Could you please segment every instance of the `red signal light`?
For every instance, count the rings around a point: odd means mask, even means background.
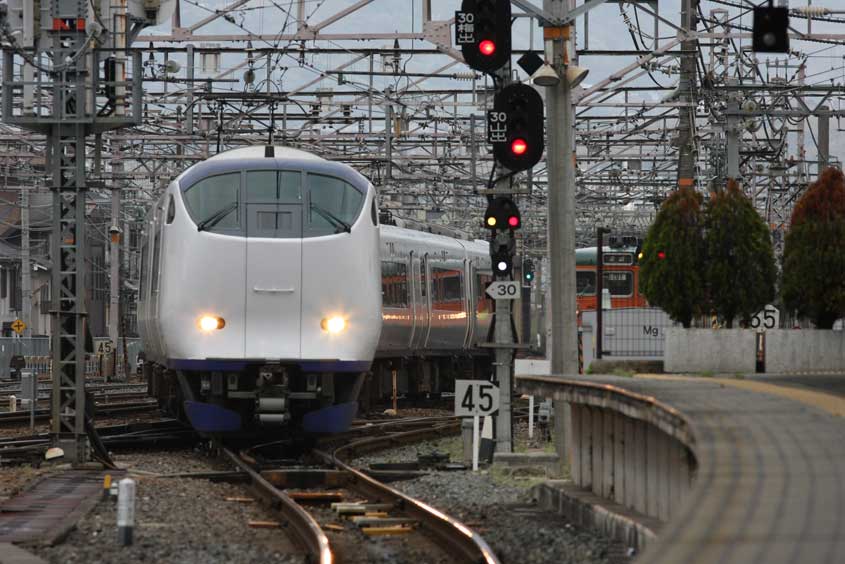
[[[519,226],[520,221],[519,217],[515,216],[510,216],[508,219],[508,224],[511,228],[515,228]]]
[[[663,260],[667,257],[666,256],[665,252],[661,251],[659,251],[657,255],[659,260]]]
[[[512,141],[511,146],[512,153],[518,156],[525,154],[528,148],[527,142],[523,138],[518,138]]]
[[[487,56],[491,56],[495,53],[496,49],[496,44],[492,40],[486,39],[479,43],[479,50],[482,55]]]

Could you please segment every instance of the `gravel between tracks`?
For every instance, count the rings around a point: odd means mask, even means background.
[[[194,479],[161,478],[146,474],[230,470],[189,450],[115,455],[118,466],[144,471],[131,476],[137,480],[134,543],[130,548],[117,546],[116,504],[110,500],[99,503],[91,513],[81,520],[78,526],[60,546],[33,549],[38,555],[54,564],[127,564],[140,562],[194,564],[300,563],[305,561],[302,552],[292,545],[283,530],[250,528],[248,520],[273,521],[279,519],[258,503],[226,501],[227,497],[251,497],[245,486]]]
[[[620,564],[629,562],[627,547],[573,526],[559,516],[536,508],[531,499],[529,488],[541,478],[536,474],[522,477],[483,470],[476,475],[469,471],[433,472],[421,478],[392,484],[396,488],[457,518],[480,533],[504,564],[542,563]],[[460,461],[460,439],[447,438],[394,449],[353,460],[358,467],[377,462],[416,461],[418,454],[428,454],[434,451],[450,454],[452,461]]]

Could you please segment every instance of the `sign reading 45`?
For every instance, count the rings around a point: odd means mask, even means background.
[[[468,417],[476,415],[484,416],[494,414],[499,408],[500,393],[498,387],[492,383],[480,380],[455,380],[455,415],[459,417]]]

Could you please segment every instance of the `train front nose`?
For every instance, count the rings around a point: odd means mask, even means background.
[[[248,205],[249,223],[253,236],[247,238],[245,288],[245,357],[257,359],[299,359],[301,355],[300,339],[302,298],[302,239],[274,237],[282,228],[286,231],[297,231],[297,221],[301,232],[301,212],[298,206],[268,205]]]

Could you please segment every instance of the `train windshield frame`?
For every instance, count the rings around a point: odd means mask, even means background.
[[[199,229],[218,234],[244,237],[281,238],[314,238],[348,232],[361,217],[367,197],[368,181],[356,173],[350,174],[343,166],[336,163],[289,163],[272,159],[246,159],[246,162],[233,160],[207,161],[192,168],[180,179],[180,193],[189,215]]]

